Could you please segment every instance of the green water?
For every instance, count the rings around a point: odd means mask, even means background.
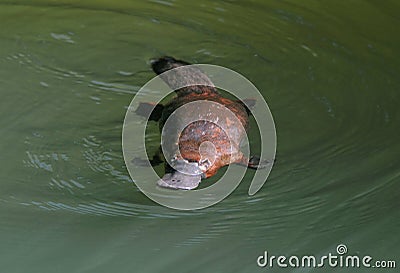
[[[397,272],[399,265],[399,193],[400,171],[399,166],[400,38],[398,30],[400,6],[398,1],[255,1],[243,2],[169,1],[50,1],[0,1],[0,12],[0,272],[97,272],[332,272],[372,272],[374,269],[329,268],[259,268],[255,260],[266,250],[273,255],[324,255],[335,252],[338,244],[347,244],[349,254],[369,255],[378,260],[397,260],[397,269],[380,269],[376,272]],[[244,181],[235,192],[221,203],[202,210],[185,212],[168,209],[152,202],[137,189],[130,179],[122,157],[121,132],[126,108],[139,88],[153,76],[148,60],[152,57],[168,54],[190,62],[217,64],[236,70],[251,80],[263,94],[275,119],[278,143],[276,163],[263,189],[252,197],[247,195],[249,180]]]

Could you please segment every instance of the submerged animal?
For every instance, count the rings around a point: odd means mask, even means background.
[[[161,77],[176,93],[176,97],[164,105],[160,104],[157,105],[141,102],[135,113],[144,115],[148,109],[152,109],[150,120],[159,122],[160,132],[174,111],[184,106],[183,111],[175,112],[177,116],[171,119],[172,126],[166,135],[167,140],[165,143],[172,152],[167,155],[170,163],[165,163],[165,174],[156,184],[161,187],[186,190],[195,189],[203,179],[211,177],[222,167],[234,163],[244,165],[250,168],[257,168],[264,167],[265,162],[261,162],[258,156],[246,158],[240,150],[240,144],[249,126],[250,107],[254,104],[254,100],[240,101],[232,100],[221,95],[206,74],[196,67],[191,66],[186,69],[173,69],[189,65],[189,63],[169,57],[162,57],[151,61],[152,70]],[[161,150],[150,161],[154,164],[162,162],[160,154]],[[235,117],[226,115],[222,108],[228,109]],[[172,69],[172,73],[163,73]],[[200,82],[205,85],[194,85]]]

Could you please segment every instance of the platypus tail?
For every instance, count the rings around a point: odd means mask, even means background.
[[[151,64],[153,71],[161,77],[168,85],[172,89],[179,95],[177,96],[192,94],[190,93],[205,94],[219,94],[216,88],[212,82],[204,72],[199,68],[194,66],[184,67],[191,64],[185,61],[177,60],[173,57],[165,56],[160,58],[151,60]],[[179,68],[172,71],[168,73],[163,73],[175,68]]]

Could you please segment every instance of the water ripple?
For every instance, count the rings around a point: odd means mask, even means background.
[[[135,94],[140,88],[139,86],[135,86],[131,85],[116,83],[108,83],[96,80],[92,80],[88,85],[90,87],[98,89],[107,91],[111,91],[120,93]]]
[[[69,32],[68,34],[63,34],[51,33],[51,37],[52,37],[57,40],[64,41],[62,42],[70,43],[74,44],[75,42],[72,38],[73,33]]]
[[[46,157],[43,155],[31,154],[31,152],[27,151],[26,150],[27,157],[28,155],[28,160],[23,160],[23,163],[27,166],[42,169],[49,172],[53,172],[53,168],[51,164],[47,162],[46,161]]]

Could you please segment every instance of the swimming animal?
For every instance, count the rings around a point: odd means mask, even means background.
[[[202,179],[213,177],[221,167],[234,163],[240,164],[253,169],[264,167],[267,162],[261,162],[258,156],[245,157],[241,151],[239,146],[249,127],[250,108],[255,104],[254,100],[238,101],[223,97],[205,73],[197,67],[191,66],[184,69],[173,69],[190,65],[189,63],[167,56],[151,60],[152,70],[161,77],[175,92],[177,96],[165,104],[154,104],[142,102],[137,108],[136,113],[144,115],[151,108],[150,120],[159,122],[160,132],[175,111],[174,117],[169,122],[169,128],[164,135],[167,139],[164,143],[171,152],[167,155],[170,163],[165,163],[165,175],[156,183],[159,187],[189,190],[197,188]],[[152,164],[157,164],[163,161],[160,150],[151,160]],[[174,73],[163,73],[170,70]],[[226,114],[226,108],[231,115]],[[194,85],[201,81],[201,85]],[[180,112],[175,110],[182,108]]]

